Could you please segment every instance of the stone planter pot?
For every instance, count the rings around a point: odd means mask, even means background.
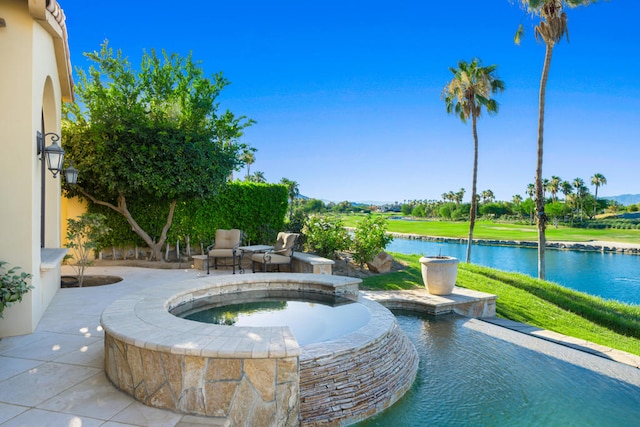
[[[457,269],[459,260],[455,257],[443,256],[434,256],[432,257],[421,257],[419,261],[422,265],[421,268],[423,281],[428,292],[434,295],[448,295],[452,293],[457,277]]]

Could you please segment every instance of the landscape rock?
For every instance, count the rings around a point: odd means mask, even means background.
[[[386,273],[390,272],[393,265],[394,260],[392,256],[387,253],[382,251],[369,262],[366,263],[370,271],[377,273]]]

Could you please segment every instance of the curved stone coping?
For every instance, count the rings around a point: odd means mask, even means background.
[[[277,289],[345,295],[356,295],[360,279],[325,275],[281,273],[259,273],[243,275],[212,276],[172,283],[131,294],[114,302],[103,311],[101,321],[105,333],[124,343],[145,349],[176,354],[217,358],[280,358],[300,355],[300,347],[288,327],[243,327],[205,324],[176,317],[169,312],[172,308],[209,296],[248,291]]]
[[[346,352],[351,352],[373,344],[379,341],[393,328],[397,321],[394,315],[386,308],[382,305],[359,294],[357,301],[365,306],[369,311],[371,316],[369,322],[357,330],[338,338],[325,342],[312,343],[303,347],[300,357],[301,362],[310,359],[325,357],[333,357],[338,356]]]

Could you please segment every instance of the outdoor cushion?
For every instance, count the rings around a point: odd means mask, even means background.
[[[291,256],[286,256],[280,255],[273,253],[258,253],[251,256],[252,261],[262,263],[266,260],[268,264],[289,264],[291,261]]]
[[[235,254],[234,253],[233,249],[213,249],[209,251],[209,256],[213,258],[220,258],[231,257]]]
[[[216,232],[214,244],[214,249],[232,249],[235,247],[239,246],[241,239],[241,231],[238,229],[232,229],[228,230],[218,229]]]
[[[212,258],[214,262],[214,268],[217,269],[217,262],[218,258],[231,258],[232,262],[232,270],[235,275],[236,266],[241,267],[241,255],[238,248],[241,243],[242,233],[240,229],[229,229],[231,230],[218,229],[216,232],[215,239],[212,246],[208,247],[208,255],[207,272],[209,275],[210,261]]]
[[[277,240],[274,246],[274,251],[281,255],[288,257],[292,255],[294,245],[298,234],[294,233],[278,232]]]
[[[255,271],[255,263],[263,264],[263,270],[266,271],[267,265],[271,264],[276,265],[280,265],[289,264],[291,270],[293,251],[297,237],[298,239],[299,234],[295,233],[279,232],[273,249],[263,253],[254,253],[251,257],[254,273]]]

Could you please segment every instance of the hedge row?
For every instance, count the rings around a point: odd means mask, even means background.
[[[210,198],[177,203],[171,227],[167,236],[167,242],[173,244],[177,241],[185,242],[188,236],[192,245],[202,242],[206,245],[211,243],[217,229],[226,229],[237,228],[245,231],[246,243],[256,244],[273,242],[278,231],[283,231],[288,204],[288,194],[286,186],[278,184],[267,184],[236,181],[229,183],[217,194]],[[123,216],[106,207],[91,204],[89,211],[104,214],[107,218],[106,223],[112,230],[99,244],[99,248],[131,246],[144,246],[142,239],[133,232]],[[161,204],[143,203],[139,201],[128,201],[127,206],[139,225],[155,239],[159,239],[168,214],[169,203]]]
[[[595,229],[640,229],[640,220],[636,219],[614,218],[616,219],[607,219],[591,220],[587,222],[581,224],[578,226],[582,228]]]

